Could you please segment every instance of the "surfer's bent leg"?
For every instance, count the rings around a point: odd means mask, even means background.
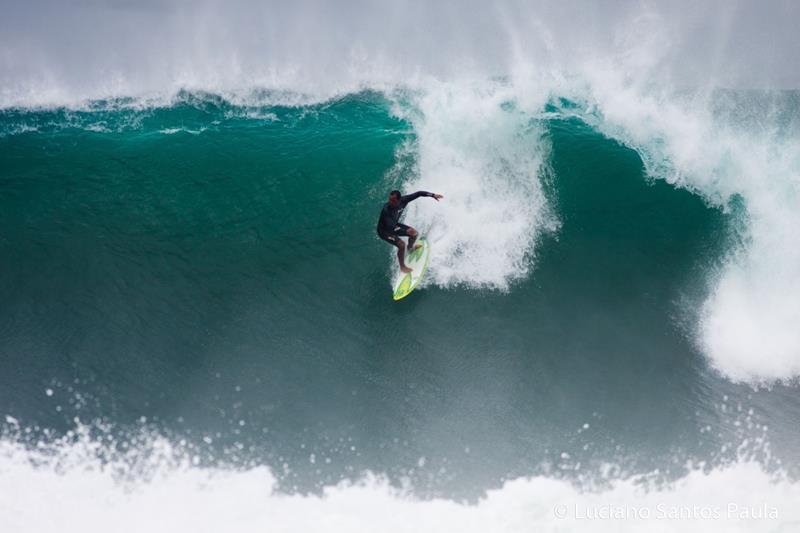
[[[409,252],[413,252],[415,248],[415,243],[418,236],[418,232],[413,228],[409,227],[407,230],[407,234],[409,237],[408,244],[408,248]]]
[[[405,252],[405,248],[406,246],[404,242],[397,234],[389,233],[378,233],[379,237],[382,239],[398,248],[397,255],[401,271],[408,273],[412,270],[406,266],[404,262]]]
[[[406,245],[402,240],[398,238],[396,246],[398,247],[397,255],[401,271],[408,273],[412,270],[406,266],[404,262]]]

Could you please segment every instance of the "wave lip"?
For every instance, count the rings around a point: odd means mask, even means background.
[[[797,91],[677,90],[633,82],[612,65],[605,69],[594,68],[587,71],[587,88],[577,92],[576,99],[586,102],[587,111],[581,115],[603,133],[637,150],[649,175],[699,195],[711,205],[730,213],[737,226],[724,265],[708,265],[709,296],[700,308],[694,331],[698,347],[708,358],[712,366],[729,379],[757,384],[792,379],[800,375],[800,292],[800,255],[796,245],[800,220],[800,151],[797,144],[800,107]]]

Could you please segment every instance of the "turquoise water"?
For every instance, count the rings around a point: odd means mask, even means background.
[[[276,470],[283,490],[314,490],[370,471],[412,481],[418,494],[473,498],[509,479],[541,473],[578,480],[611,463],[628,474],[658,470],[669,480],[685,473],[687,461],[723,464],[736,458],[736,447],[749,438],[756,457],[765,455],[756,442],[769,425],[770,463],[782,459],[790,472],[798,464],[796,388],[778,383],[766,390],[731,382],[713,368],[697,343],[696,322],[714,279],[740,241],[746,217],[741,197],[719,205],[690,190],[650,176],[641,155],[574,114],[570,101],[556,100],[522,119],[516,150],[544,153],[542,165],[531,173],[548,205],[546,228],[519,244],[527,252],[492,281],[443,276],[433,255],[429,282],[401,303],[391,301],[392,250],[374,234],[376,219],[389,189],[423,187],[427,136],[398,107],[409,103],[368,91],[305,106],[237,105],[215,95],[183,92],[169,105],[142,105],[135,100],[97,102],[84,109],[6,109],[0,113],[0,352],[0,410],[37,434],[63,435],[80,423],[108,425],[118,443],[146,428],[198,450],[200,464],[265,465]],[[410,211],[405,221],[442,239],[443,223],[424,218],[432,211]],[[494,207],[491,194],[459,210],[453,228]],[[441,205],[458,196],[458,181],[453,183]],[[439,263],[471,260],[454,252]],[[512,117],[520,111],[506,104],[498,112]],[[541,222],[523,217],[522,223],[533,228]]]

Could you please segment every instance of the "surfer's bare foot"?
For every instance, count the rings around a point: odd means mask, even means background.
[[[401,266],[400,268],[402,272],[407,273],[411,273],[412,271],[412,269],[406,266]]]
[[[418,250],[416,249],[422,248],[423,245],[420,243],[418,243],[413,246],[410,251],[411,251]]]

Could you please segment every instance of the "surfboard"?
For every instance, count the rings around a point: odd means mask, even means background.
[[[399,270],[394,282],[394,286],[393,298],[395,301],[403,299],[411,293],[417,286],[424,275],[427,268],[430,252],[430,245],[426,239],[420,238],[417,242],[423,246],[406,255],[405,262],[408,267],[413,271],[409,273],[404,273]]]

